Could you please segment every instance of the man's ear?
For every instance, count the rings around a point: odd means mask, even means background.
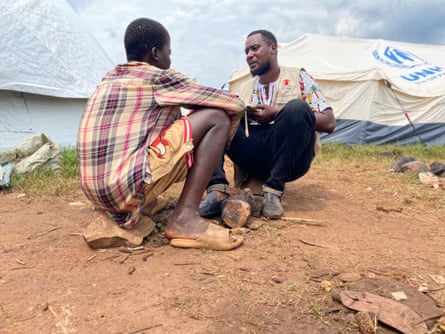
[[[154,61],[158,61],[159,60],[158,49],[155,47],[154,46],[151,50],[151,57]]]
[[[155,47],[154,46],[151,50],[146,53],[144,57],[144,61],[152,65],[156,65],[159,59],[158,49]]]
[[[277,44],[272,44],[271,47],[271,51],[272,55],[277,55],[277,51],[278,47]]]

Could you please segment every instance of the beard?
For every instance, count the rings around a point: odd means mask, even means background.
[[[251,70],[252,77],[253,76],[255,76],[264,74],[269,71],[270,67],[270,62],[265,62],[267,63],[259,64],[259,65],[255,70]]]

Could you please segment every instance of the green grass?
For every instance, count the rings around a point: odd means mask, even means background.
[[[364,162],[378,160],[385,158],[393,160],[400,155],[410,155],[415,156],[416,160],[428,163],[435,161],[444,162],[445,158],[445,146],[442,145],[426,147],[421,145],[409,145],[405,146],[389,145],[357,145],[331,144],[326,144],[322,146],[321,163],[332,160],[339,160],[344,162],[353,161],[359,161]]]
[[[392,161],[397,157],[403,154],[415,156],[416,160],[429,164],[435,161],[445,162],[445,146],[437,146],[425,147],[421,145],[402,146],[394,145],[364,145],[324,144],[321,153],[314,162],[314,166],[321,168],[327,168],[332,165],[344,164],[345,168],[351,164],[377,162],[383,164],[389,168]],[[62,150],[62,163],[60,171],[52,171],[39,168],[30,173],[22,175],[12,174],[10,189],[14,191],[23,192],[30,196],[51,196],[68,194],[79,189],[79,171],[77,157],[77,153],[75,148],[67,148]]]
[[[56,171],[40,168],[38,168],[29,173],[23,174],[17,174],[15,173],[11,176],[10,189],[14,191],[23,192],[30,196],[49,196],[66,195],[76,190],[79,186],[79,170],[76,149],[62,149],[62,161],[60,170]]]

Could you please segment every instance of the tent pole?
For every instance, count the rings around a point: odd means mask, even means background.
[[[426,145],[421,138],[417,131],[417,130],[414,125],[410,118],[410,117],[407,111],[405,111],[397,95],[392,88],[392,85],[388,80],[384,79],[386,86],[390,89],[398,103],[405,117],[408,121],[419,141],[422,145],[426,147]]]

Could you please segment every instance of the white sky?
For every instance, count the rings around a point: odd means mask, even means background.
[[[286,0],[105,0],[68,0],[82,20],[115,63],[125,62],[125,55],[123,45],[123,37],[126,26],[133,20],[140,17],[152,18],[162,23],[169,31],[172,41],[172,67],[204,84],[220,88],[224,84],[232,70],[245,65],[244,50],[245,36],[254,29],[267,29],[274,33],[280,43],[290,42],[305,33],[309,33],[362,38],[383,39],[407,42],[445,45],[445,0],[320,0],[316,1]]]

